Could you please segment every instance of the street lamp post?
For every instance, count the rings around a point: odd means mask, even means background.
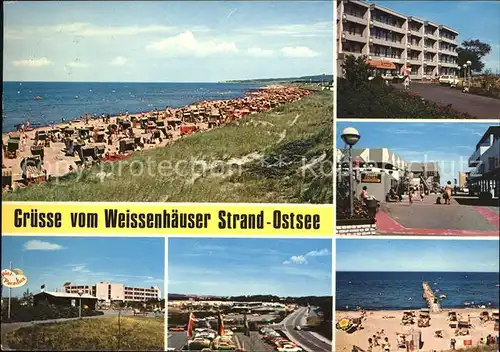
[[[471,75],[472,77],[471,67],[472,63],[469,59],[466,63],[468,72],[468,87],[470,90],[471,86]]]
[[[78,295],[80,296],[79,303],[79,319],[83,318],[82,317],[82,301],[81,297],[83,294],[83,290],[78,290]]]
[[[350,213],[352,218],[354,216],[353,193],[353,178],[352,155],[352,147],[360,140],[360,134],[355,128],[349,127],[343,130],[341,137],[344,142],[349,146],[349,195]]]

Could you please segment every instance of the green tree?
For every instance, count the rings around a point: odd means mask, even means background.
[[[21,300],[22,304],[29,307],[33,306],[34,301],[33,297],[33,293],[28,290],[30,289],[27,289],[23,294],[23,296]]]
[[[491,47],[489,44],[481,42],[481,41],[476,39],[474,40],[467,40],[462,42],[461,46],[457,48],[458,58],[457,63],[461,68],[467,61],[471,61],[471,68],[473,72],[482,72],[485,65],[482,60],[485,56],[491,52]]]
[[[352,55],[346,56],[342,65],[344,76],[348,83],[353,87],[359,87],[364,85],[369,81],[368,79],[371,75],[371,70],[369,65],[366,60],[366,56],[362,56],[356,57]]]

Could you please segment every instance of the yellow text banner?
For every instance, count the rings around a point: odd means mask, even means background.
[[[333,219],[334,211],[332,205],[248,204],[180,203],[93,203],[2,202],[2,234],[32,235],[30,234],[96,235],[119,236],[126,235],[192,235],[307,236],[325,236],[329,237],[333,235]]]

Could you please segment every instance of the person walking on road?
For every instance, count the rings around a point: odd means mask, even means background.
[[[451,184],[451,181],[448,181],[444,189],[443,197],[445,200],[445,204],[449,205],[451,204],[452,192],[453,188]]]

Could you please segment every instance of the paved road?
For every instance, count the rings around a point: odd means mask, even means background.
[[[167,345],[168,348],[176,348],[174,349],[180,350],[187,344],[188,338],[186,333],[185,331],[183,332],[168,332],[168,336]]]
[[[473,208],[459,205],[434,205],[415,203],[411,205],[402,203],[395,203],[388,205],[382,205],[382,208],[396,221],[407,228],[420,228],[441,229],[491,231],[496,229],[493,225],[486,220],[482,215]]]
[[[440,104],[445,106],[451,104],[453,109],[463,113],[467,113],[477,118],[486,119],[500,119],[500,100],[492,98],[480,96],[472,94],[463,94],[460,90],[434,84],[412,83],[411,86],[410,91],[417,94],[426,99]],[[396,84],[396,88],[402,88],[402,85]]]
[[[324,341],[318,338],[312,333],[308,331],[300,331],[294,330],[295,326],[300,326],[304,325],[304,321],[307,313],[305,308],[299,308],[298,310],[286,317],[283,323],[284,327],[284,331],[288,337],[305,350],[311,352],[332,352],[332,347],[331,342],[327,343]]]

